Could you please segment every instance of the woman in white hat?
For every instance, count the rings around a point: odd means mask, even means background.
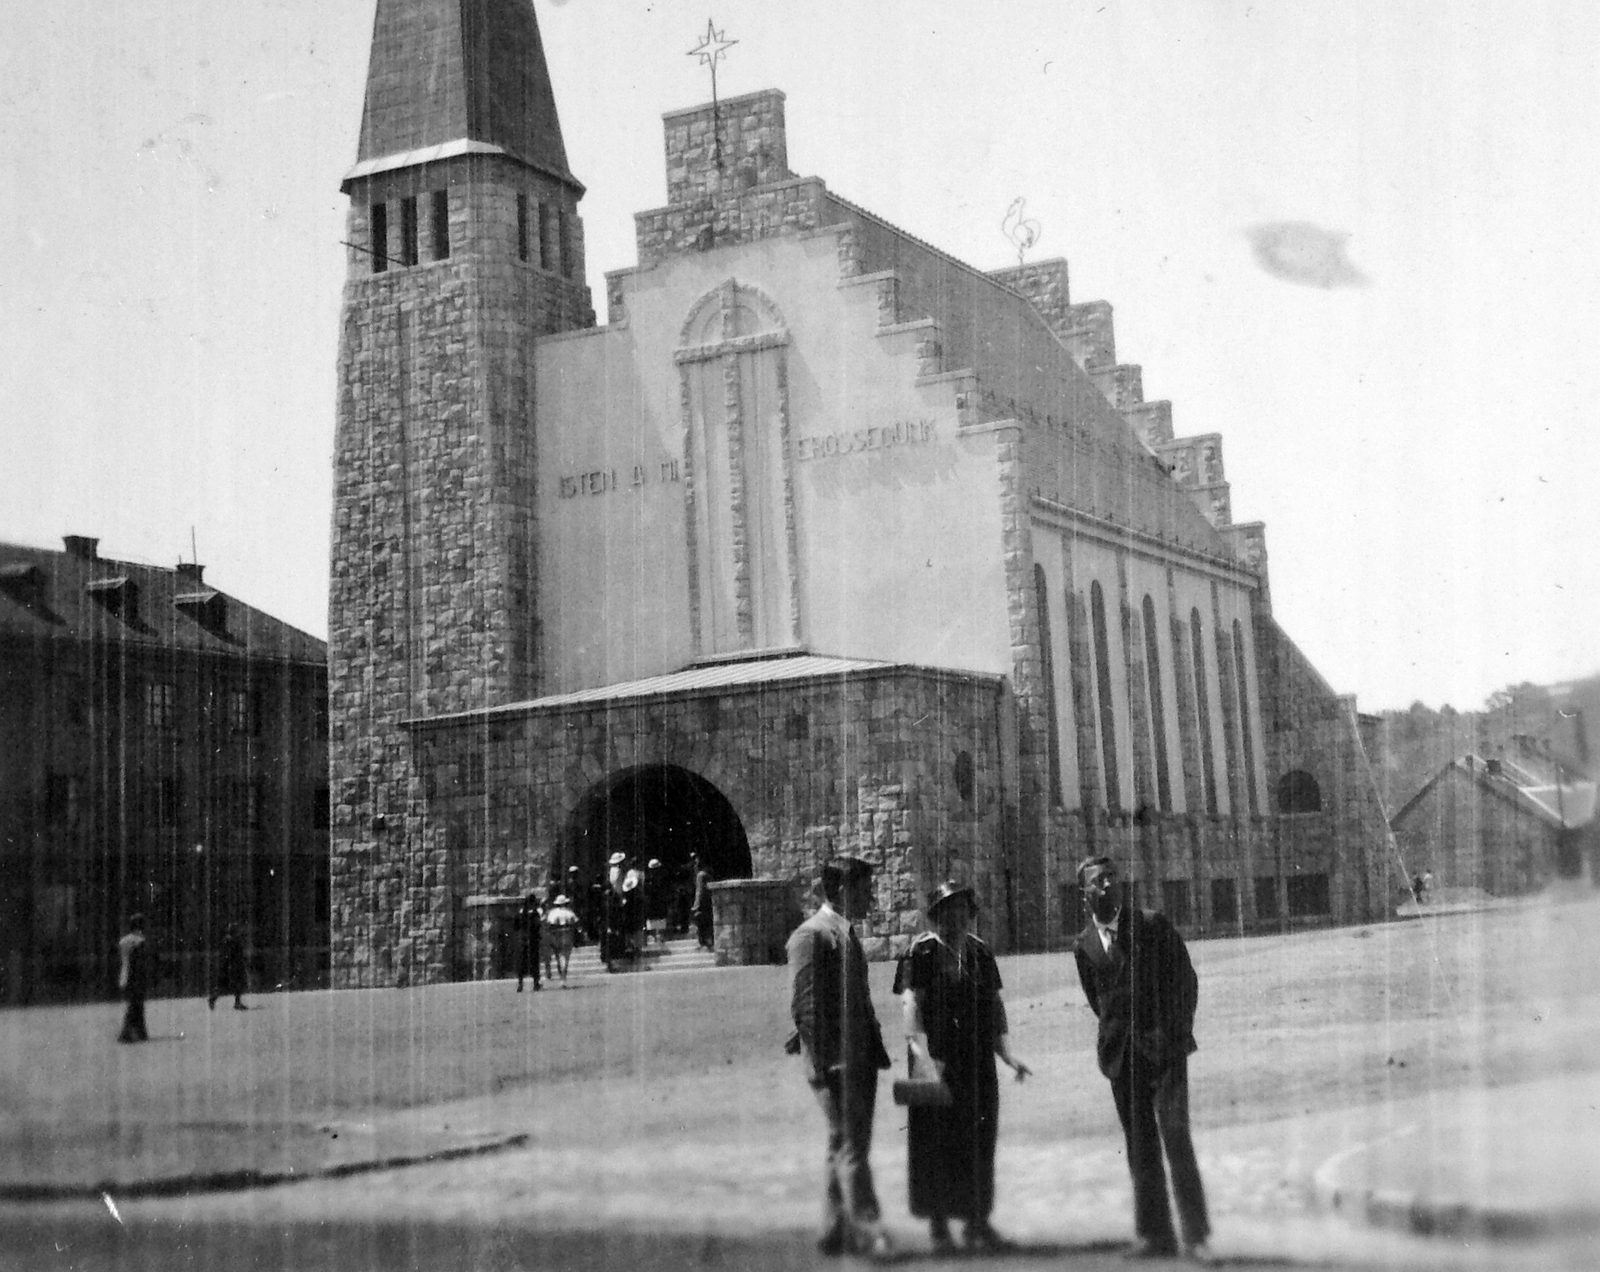
[[[546,950],[554,960],[556,972],[559,976],[562,987],[566,988],[569,964],[579,922],[577,914],[571,907],[571,900],[565,893],[557,895],[544,917]]]

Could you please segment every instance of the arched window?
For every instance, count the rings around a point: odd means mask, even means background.
[[[1191,633],[1191,649],[1195,683],[1196,712],[1201,744],[1202,771],[1207,813],[1215,815],[1218,810],[1213,742],[1209,714],[1209,699],[1207,685],[1202,622],[1197,608],[1192,608],[1190,617]]]
[[[1052,806],[1059,807],[1064,803],[1060,770],[1059,728],[1054,677],[1053,653],[1047,580],[1043,566],[1037,563],[1034,567],[1041,658],[1042,688],[1046,705],[1047,727],[1047,764]]]
[[[1233,641],[1240,714],[1240,723],[1244,768],[1244,782],[1247,790],[1249,811],[1253,815],[1260,813],[1255,778],[1252,729],[1251,731],[1249,684],[1243,634],[1241,623],[1236,619],[1233,624]]]
[[[1278,812],[1286,814],[1321,812],[1322,800],[1319,784],[1311,774],[1302,770],[1293,770],[1284,774],[1277,784],[1276,797]]]
[[[1148,686],[1148,695],[1155,753],[1159,807],[1164,812],[1171,812],[1172,806],[1165,719],[1155,610],[1151,596],[1145,595],[1142,606]]]
[[[1122,810],[1118,772],[1114,706],[1112,698],[1109,645],[1102,588],[1096,580],[1091,586],[1091,618],[1104,771],[1107,808],[1114,813]]]

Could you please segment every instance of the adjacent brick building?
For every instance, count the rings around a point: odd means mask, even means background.
[[[0,544],[0,1002],[114,993],[115,943],[130,912],[144,911],[160,962],[159,991],[201,992],[208,954],[230,920],[243,926],[258,983],[326,984],[328,964],[328,837],[326,655],[323,643],[207,585],[199,564],[160,568],[100,557],[93,538],[69,536],[65,552]]]
[[[800,897],[829,853],[859,851],[883,865],[870,939],[885,954],[914,932],[921,889],[952,872],[974,881],[989,934],[1007,949],[1059,945],[1078,918],[1072,866],[1090,850],[1117,855],[1151,903],[1197,934],[1368,918],[1385,912],[1394,857],[1350,701],[1334,694],[1272,620],[1263,527],[1232,524],[1220,436],[1175,437],[1170,403],[1143,401],[1141,368],[1117,362],[1110,305],[1073,302],[1064,260],[981,272],[788,170],[783,93],[761,92],[665,116],[666,206],[636,215],[638,265],[607,274],[607,325],[596,327],[585,288],[582,228],[533,13],[526,0],[379,0],[358,161],[343,185],[351,200],[341,360],[331,607],[334,966],[340,984],[382,984],[483,974],[491,941],[469,900],[514,895],[573,863],[591,875],[615,846],[710,858],[719,875],[786,878]]]

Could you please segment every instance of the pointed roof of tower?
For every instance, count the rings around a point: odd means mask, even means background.
[[[378,0],[356,165],[345,180],[459,153],[505,153],[582,190],[568,169],[554,96],[531,0]]]

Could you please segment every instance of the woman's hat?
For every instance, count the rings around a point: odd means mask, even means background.
[[[647,868],[652,869],[657,869],[661,868],[661,861],[656,858],[651,858],[648,863]]]
[[[559,906],[566,906],[570,904],[570,899],[564,894],[560,894],[555,897],[554,905]]]
[[[626,856],[622,851],[612,853],[608,860],[608,864],[614,866],[622,864],[626,860]]]
[[[955,897],[964,896],[974,914],[979,908],[975,893],[970,886],[951,880],[947,880],[929,892],[925,908],[930,917],[942,906]]]

